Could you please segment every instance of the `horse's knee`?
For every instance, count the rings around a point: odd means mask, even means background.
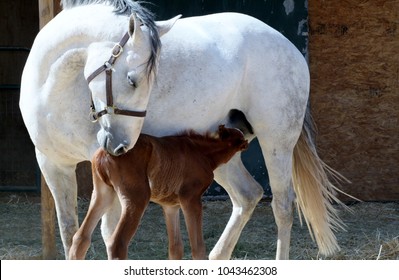
[[[69,251],[69,259],[73,260],[84,259],[87,251],[91,243],[91,237],[78,232],[73,236],[72,241],[72,245]]]
[[[262,187],[253,177],[248,171],[243,164],[238,153],[225,165],[221,166],[214,172],[215,176],[215,180],[226,190],[232,200],[233,204],[239,205],[250,211],[256,206],[263,196],[264,192]]]
[[[264,193],[264,191],[262,187],[257,182],[253,182],[255,183],[250,184],[250,188],[248,188],[248,191],[244,192],[243,198],[244,196],[246,203],[251,209],[255,207],[262,198]]]
[[[293,195],[287,194],[273,194],[273,199],[271,203],[271,204],[276,222],[277,226],[282,227],[291,227],[293,222],[294,197]]]

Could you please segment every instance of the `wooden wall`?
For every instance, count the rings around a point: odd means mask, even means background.
[[[366,0],[324,1],[310,0],[308,5],[309,21],[309,58],[311,74],[311,107],[318,129],[317,142],[321,157],[330,165],[353,182],[342,186],[345,191],[363,200],[399,200],[399,53],[399,1],[379,0],[370,1]]]
[[[31,142],[20,113],[18,105],[19,101],[19,88],[22,71],[30,49],[34,39],[39,29],[38,12],[38,5],[37,1],[0,1],[0,111],[0,191],[33,191],[38,190],[38,183],[39,179],[33,145]]]

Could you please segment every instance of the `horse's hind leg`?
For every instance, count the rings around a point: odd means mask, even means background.
[[[276,259],[288,259],[290,246],[291,231],[293,220],[293,213],[295,194],[292,184],[292,157],[294,148],[302,127],[297,124],[300,122],[296,122],[294,117],[291,126],[287,125],[285,127],[281,124],[275,129],[278,133],[267,132],[259,129],[257,135],[258,139],[266,165],[269,176],[270,185],[273,196],[272,204],[273,212],[277,228],[277,244]]]
[[[233,208],[231,216],[222,235],[209,255],[209,259],[229,259],[238,240],[242,230],[251,216],[257,204],[263,195],[263,189],[247,170],[241,160],[240,153],[238,153],[226,164],[221,166],[214,171],[215,179],[228,193],[233,205]]]
[[[70,246],[71,246],[73,236],[78,228],[77,205],[77,184],[75,170],[77,165],[62,165],[54,163],[38,150],[36,148],[36,155],[39,166],[54,199],[56,208],[56,212],[62,241],[64,247],[65,257],[68,258]]]
[[[172,206],[162,205],[163,210],[167,229],[168,239],[168,255],[169,259],[174,260],[181,260],[183,257],[184,249],[181,235],[180,226],[180,206],[176,205],[177,206]]]
[[[280,259],[284,260],[289,258],[291,231],[293,220],[293,210],[295,195],[291,180],[292,160],[292,151],[289,149],[284,149],[274,148],[274,152],[263,148],[263,154],[264,154],[270,181],[270,185],[273,195],[272,205],[274,217],[277,225],[277,241],[276,260]],[[278,154],[277,156],[275,150],[279,150]]]

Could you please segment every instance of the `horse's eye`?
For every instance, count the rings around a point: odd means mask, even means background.
[[[129,85],[133,87],[133,88],[137,88],[137,84],[136,80],[131,77],[129,76],[131,75],[127,75],[127,78]]]

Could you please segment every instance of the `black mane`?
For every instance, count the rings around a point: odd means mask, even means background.
[[[129,16],[134,12],[137,16],[148,29],[151,37],[151,55],[148,61],[147,66],[147,75],[150,76],[152,72],[156,73],[157,60],[159,52],[161,47],[161,43],[157,27],[155,21],[155,16],[152,12],[141,4],[146,3],[142,1],[122,0],[116,0],[112,1],[106,0],[61,0],[61,2],[63,9],[70,9],[74,7],[85,5],[98,4],[103,4],[115,7],[114,8],[114,13],[120,15]]]

